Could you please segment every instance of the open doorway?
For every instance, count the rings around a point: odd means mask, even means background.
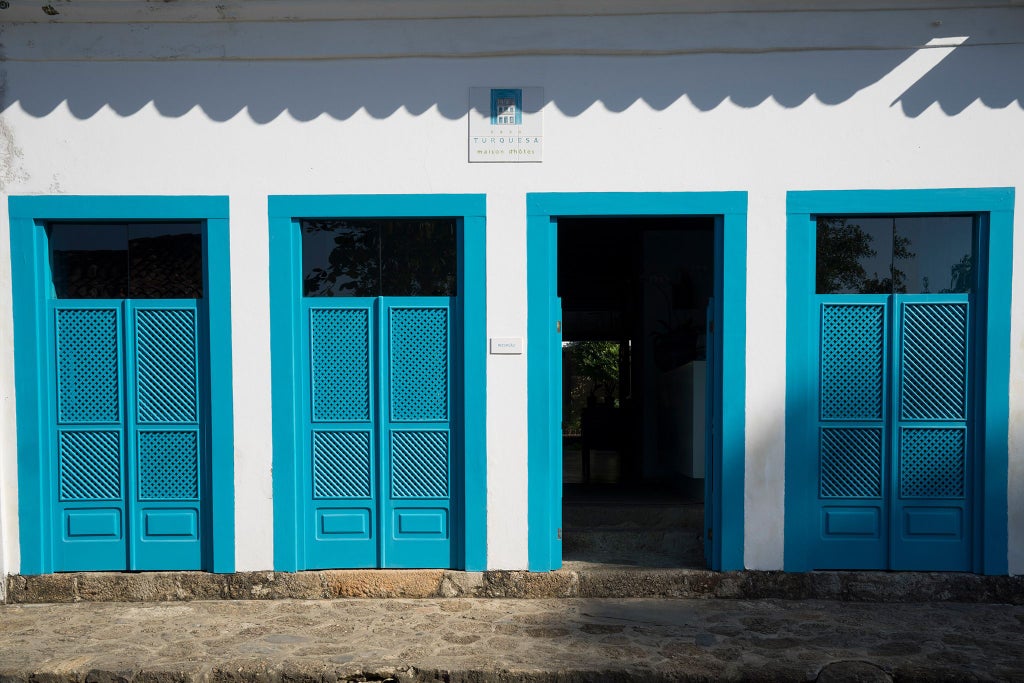
[[[646,566],[704,567],[703,547],[708,306],[715,288],[715,218],[714,217],[571,217],[557,220],[557,288],[562,310],[562,404],[563,560]]]

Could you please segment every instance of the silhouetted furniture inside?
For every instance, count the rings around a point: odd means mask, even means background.
[[[581,417],[582,479],[584,484],[590,483],[591,477],[591,450],[613,450],[619,453],[621,459],[624,452],[624,411],[612,405],[604,404],[592,404],[583,409]]]

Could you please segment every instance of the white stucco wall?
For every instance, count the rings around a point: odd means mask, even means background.
[[[907,11],[747,12],[687,13],[699,3],[669,3],[666,11],[628,16],[584,16],[296,22],[119,23],[114,13],[95,15],[113,23],[5,25],[2,37],[6,59],[0,135],[0,181],[5,194],[213,194],[230,196],[234,389],[237,570],[268,569],[273,565],[266,196],[272,194],[403,193],[485,193],[487,197],[488,336],[526,337],[525,194],[537,191],[686,191],[745,190],[749,193],[745,531],[745,566],[781,569],[784,513],[785,196],[787,190],[1024,186],[1023,22],[1020,8],[930,9],[924,2]],[[527,564],[526,356],[490,356],[488,360],[488,566],[523,569]],[[545,91],[543,164],[467,164],[467,100],[470,86],[542,86]],[[8,233],[5,226],[0,240],[0,571],[19,571]],[[1024,416],[1023,249],[1016,249],[1011,369],[1010,571],[1024,574]],[[1024,207],[1018,205],[1017,232],[1024,230]],[[0,225],[8,226],[6,201],[0,208]]]

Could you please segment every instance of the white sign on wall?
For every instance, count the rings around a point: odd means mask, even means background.
[[[509,87],[497,88],[475,87],[470,89],[469,134],[469,162],[505,162],[517,163],[542,161],[543,140],[542,111],[544,102],[543,87]]]

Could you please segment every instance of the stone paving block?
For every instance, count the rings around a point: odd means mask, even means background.
[[[439,595],[444,570],[327,570],[323,572],[327,597],[336,598],[420,598],[435,597]]]
[[[445,571],[442,578],[439,589],[439,596],[447,598],[460,597],[482,597],[484,589],[484,572],[476,572]]]

